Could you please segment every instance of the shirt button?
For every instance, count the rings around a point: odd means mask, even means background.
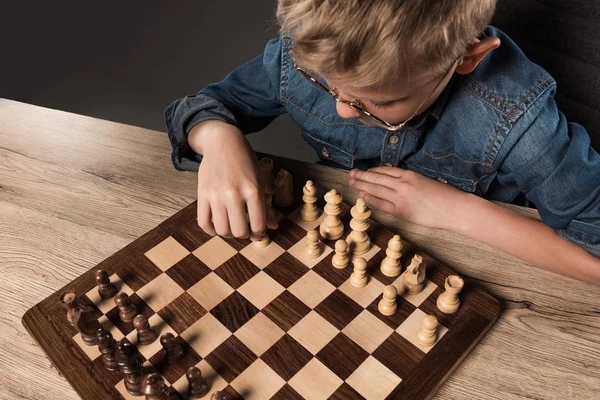
[[[448,182],[448,181],[440,177],[441,178],[437,178],[438,181],[442,183],[447,184]]]
[[[387,162],[383,164],[384,166],[391,167],[392,165],[393,164]]]
[[[321,154],[326,158],[328,158],[330,155],[326,148],[325,147],[321,150]]]
[[[399,141],[399,136],[397,134],[393,134],[389,136],[388,140],[391,145],[394,145],[398,143]]]

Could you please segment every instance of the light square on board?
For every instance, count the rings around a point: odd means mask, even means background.
[[[90,359],[90,360],[94,360],[100,356],[101,354],[98,349],[98,345],[90,346],[86,345],[83,340],[80,333],[78,333],[72,338],[79,346],[82,350]],[[98,320],[102,328],[106,331],[110,332],[115,340],[119,341],[124,337],[123,333],[103,314]]]
[[[286,333],[266,316],[262,313],[258,313],[249,321],[233,334],[257,355],[260,356],[282,337]]]
[[[181,334],[181,336],[200,356],[205,357],[209,354],[227,339],[232,333],[224,326],[211,314],[207,313]]]
[[[187,291],[198,303],[208,311],[209,311],[234,292],[234,289],[213,272],[212,272],[193,286]]]
[[[96,285],[93,289],[86,293],[86,295],[103,314],[105,314],[115,307],[114,297],[107,299],[102,299],[98,291],[98,287]],[[110,278],[110,282],[114,284],[117,288],[118,293],[124,292],[128,295],[132,295],[134,293],[133,290],[126,285],[117,274],[113,274]]]
[[[315,307],[335,290],[334,286],[316,273],[311,270],[289,287],[287,290],[293,294],[311,308]]]
[[[234,248],[218,236],[215,236],[197,249],[192,253],[206,265],[213,270],[219,267],[223,263],[236,254],[237,252]]]
[[[253,243],[251,243],[240,251],[240,253],[255,265],[262,270],[264,268],[286,251],[275,242],[271,241],[271,243],[267,247],[263,248],[258,247]]]
[[[365,310],[360,314],[341,331],[368,352],[371,353],[389,337],[394,330],[376,317],[367,310]]]
[[[417,308],[396,330],[397,333],[427,354],[435,345],[427,347],[420,344],[417,337],[418,332],[421,327],[421,323],[427,314],[421,310]],[[437,336],[436,343],[447,333],[448,329],[442,325],[440,323],[437,328],[436,335]]]
[[[369,262],[381,249],[376,245],[373,242],[368,252],[362,255],[358,256],[358,257],[362,257],[365,261]],[[379,265],[375,266],[370,265],[369,264],[368,269],[375,268],[379,268]],[[352,258],[352,262],[354,262],[357,256],[353,256]]]
[[[301,217],[301,213],[302,205],[291,213],[287,218],[291,220],[298,225],[307,231],[309,231],[317,228],[325,218],[325,214],[321,208],[318,208],[319,213],[319,217],[314,221],[306,221]]]
[[[370,355],[348,378],[346,382],[364,397],[370,400],[384,400],[400,383],[403,380],[380,362]]]
[[[127,339],[133,344],[136,345],[139,351],[146,359],[150,359],[154,355],[159,352],[162,348],[160,341],[160,336],[169,332],[176,336],[177,334],[158,314],[153,314],[148,320],[150,327],[154,329],[157,333],[157,339],[152,343],[150,345],[140,346],[138,344],[137,330],[134,330],[127,335]]]
[[[370,304],[380,295],[381,295],[385,287],[385,285],[377,280],[370,276],[369,275],[369,280],[366,286],[361,288],[356,288],[351,284],[349,279],[344,282],[338,289],[363,307],[366,308]]]
[[[146,256],[157,266],[163,271],[165,271],[187,256],[189,252],[186,248],[176,241],[173,237],[169,236],[169,237],[145,253]]]
[[[319,257],[315,258],[310,258],[307,253],[306,248],[306,244],[307,240],[306,235],[297,243],[288,249],[288,253],[292,255],[301,262],[309,268],[312,268],[325,258],[331,253],[333,252],[333,249],[320,240],[319,243],[322,249],[322,253]]]
[[[208,393],[203,398],[208,400],[213,392],[222,390],[229,384],[204,360],[202,360],[195,366],[200,369],[202,376],[207,383],[210,389]],[[188,387],[189,383],[185,374],[173,384],[173,388],[186,399],[188,399]]]
[[[285,288],[264,272],[261,271],[239,288],[238,291],[240,293],[254,305],[258,308],[262,309],[285,290]]]
[[[316,354],[339,333],[338,329],[314,311],[310,311],[304,318],[288,331],[288,334],[301,344],[314,355]]]
[[[427,279],[425,279],[425,285],[423,289],[420,293],[416,294],[409,294],[404,288],[404,277],[407,272],[404,272],[395,280],[393,284],[398,290],[399,295],[408,301],[416,307],[420,306],[435,290],[438,287],[434,283]]]
[[[171,278],[167,274],[163,273],[146,285],[137,291],[137,295],[156,312],[160,310],[182,294],[185,291]]]
[[[306,399],[326,399],[330,397],[343,382],[342,380],[318,360],[314,358],[304,367],[288,382],[290,386]]]
[[[286,382],[267,365],[260,359],[258,359],[231,382],[231,385],[238,393],[246,395],[243,397],[248,400],[259,400],[271,398],[280,388],[284,386]]]

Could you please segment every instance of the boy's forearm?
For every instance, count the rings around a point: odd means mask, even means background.
[[[497,205],[492,202],[470,194],[465,194],[465,199],[453,217],[455,230],[465,236],[473,238],[512,255],[537,267],[543,268],[553,272],[591,283],[600,285],[600,258],[595,257],[580,247],[562,238],[551,228],[541,221],[521,215]]]
[[[232,143],[232,141],[245,140],[243,133],[235,126],[226,123],[220,120],[209,120],[198,123],[190,130],[187,139],[188,143],[194,152],[204,156],[206,151],[212,149],[218,151],[221,144]]]

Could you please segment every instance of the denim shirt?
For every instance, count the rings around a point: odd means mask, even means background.
[[[164,110],[169,139],[173,147],[172,158],[175,168],[182,170],[197,170],[202,157],[193,152],[187,143],[187,134],[193,126],[205,120],[216,119],[238,126],[245,134],[261,130],[280,114],[287,113],[301,127],[302,135],[323,163],[345,169],[363,169],[383,165],[394,166],[411,170],[490,200],[536,207],[543,221],[561,236],[600,258],[600,155],[590,146],[590,138],[582,126],[567,121],[555,104],[556,82],[545,70],[530,61],[510,38],[496,28],[488,26],[481,37],[498,36],[501,41],[500,47],[494,50],[468,75],[455,74],[438,99],[426,110],[396,133],[377,127],[367,126],[354,119],[344,119],[337,114],[335,101],[310,83],[294,69],[291,55],[292,39],[283,36],[269,41],[263,54],[232,71],[223,81],[209,85],[196,94],[175,101]]]

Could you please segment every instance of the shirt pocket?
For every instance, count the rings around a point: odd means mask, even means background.
[[[354,155],[340,148],[313,136],[303,130],[302,132],[302,136],[313,149],[319,158],[322,160],[332,161],[348,169],[353,169],[355,159]]]
[[[480,189],[477,180],[471,178],[459,177],[443,172],[430,169],[417,165],[403,163],[402,168],[408,169],[443,183],[449,184],[466,192],[473,193],[479,195],[481,195]]]

